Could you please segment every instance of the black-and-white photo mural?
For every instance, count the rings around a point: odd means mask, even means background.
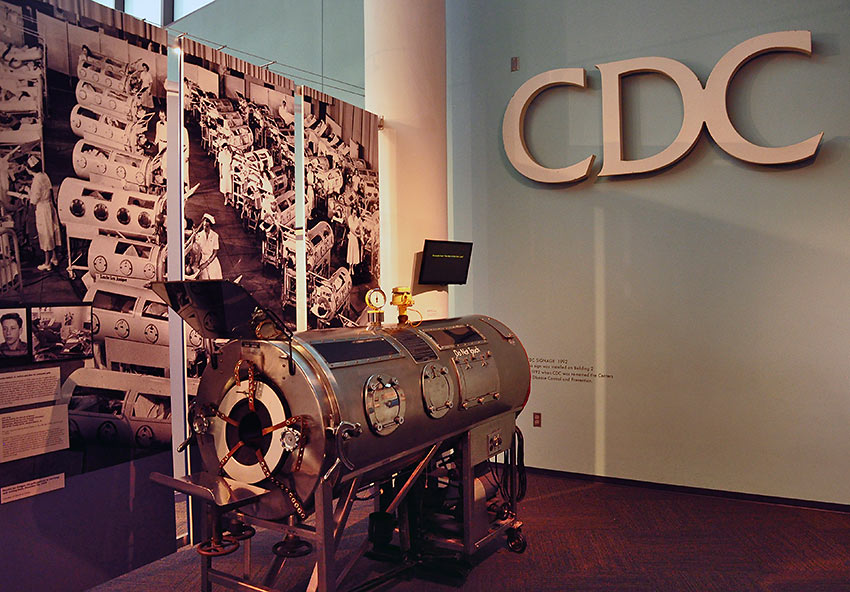
[[[377,153],[378,117],[369,112],[309,88],[304,88],[304,136],[305,196],[307,224],[307,291],[308,327],[313,328],[362,324],[366,308],[365,293],[378,285],[380,273],[380,249]],[[284,286],[284,301],[291,303],[294,297],[294,278],[287,276]]]
[[[264,306],[276,312],[291,328],[296,329],[296,145],[303,146],[305,176],[306,260],[308,329],[356,324],[365,309],[364,293],[377,285],[379,276],[379,235],[377,161],[377,116],[311,88],[303,87],[304,144],[295,137],[295,84],[283,77],[188,39],[184,44],[184,97],[186,132],[189,142],[189,195],[185,203],[186,225],[192,229],[186,244],[187,277],[221,278],[239,282]]]
[[[75,12],[63,9],[64,4],[9,0],[0,4],[0,210],[0,301],[24,304],[32,311],[33,363],[59,365],[61,401],[67,400],[72,438],[61,465],[69,476],[141,457],[168,446],[162,430],[170,430],[169,369],[167,308],[150,288],[150,281],[164,278],[166,263],[165,227],[166,149],[164,138],[165,79],[167,74],[166,31],[92,2],[67,3]],[[137,422],[139,408],[130,404],[142,395],[161,392],[166,396],[158,400],[157,427]],[[190,333],[187,346],[188,371],[193,387],[206,360],[200,337]]]
[[[50,207],[50,181],[43,170],[45,155],[44,139],[47,95],[46,47],[43,38],[25,31],[23,13],[20,7],[2,4],[0,8],[2,23],[0,30],[0,167],[0,280],[0,296],[11,302],[23,300],[25,266],[28,283],[55,260],[57,261],[54,215]],[[42,253],[35,222],[35,212],[39,207],[38,197],[45,197],[41,202],[44,247],[49,247],[49,256]]]
[[[185,136],[188,140],[188,197],[185,202],[186,242],[186,278],[231,280],[239,283],[265,307],[281,317],[295,329],[295,309],[281,311],[282,278],[287,268],[294,268],[295,193],[294,83],[288,79],[191,40],[183,40]]]
[[[71,451],[86,461],[66,473],[85,472],[141,456],[168,445],[162,435],[169,425],[168,381],[170,374],[168,308],[151,288],[151,282],[167,279],[168,118],[165,85],[168,68],[166,31],[87,0],[66,4],[15,0],[0,2],[0,306],[25,306],[37,311],[38,360],[27,357],[29,363],[62,365],[60,390],[68,402],[72,426]],[[238,281],[259,302],[297,330],[296,239],[305,237],[307,329],[362,323],[365,293],[379,281],[377,116],[305,86],[301,96],[290,79],[185,37],[182,42],[183,127],[181,156],[184,202],[184,278]],[[186,326],[186,368],[190,398],[215,346]],[[296,169],[298,151],[304,154],[303,196],[299,196]],[[147,399],[158,401],[143,412],[159,422],[155,427],[138,419]],[[295,210],[301,198],[305,206],[305,228],[300,229]],[[90,315],[73,314],[73,303],[90,304]],[[296,113],[303,113],[304,135],[296,137]],[[47,313],[66,306],[60,319]]]

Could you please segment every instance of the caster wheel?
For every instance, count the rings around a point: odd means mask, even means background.
[[[527,542],[524,536],[519,532],[508,533],[508,538],[507,545],[509,550],[515,553],[522,553],[526,550],[527,546]]]

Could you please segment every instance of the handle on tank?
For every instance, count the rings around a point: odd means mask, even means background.
[[[362,433],[362,427],[360,423],[353,423],[346,421],[342,421],[336,428],[334,433],[336,445],[337,458],[348,470],[354,470],[354,464],[348,459],[344,449],[344,444],[353,437],[359,437]]]
[[[181,453],[186,450],[188,446],[196,441],[196,433],[191,430],[189,435],[177,448],[177,453]]]

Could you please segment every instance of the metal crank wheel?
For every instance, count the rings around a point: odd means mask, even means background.
[[[311,553],[313,549],[312,544],[308,541],[291,534],[287,534],[283,541],[275,544],[272,549],[273,552],[276,556],[286,558],[292,558],[305,556]]]
[[[222,535],[218,541],[212,540],[205,541],[199,544],[195,547],[197,552],[202,556],[213,557],[228,555],[238,550],[240,543],[233,537],[226,535]]]

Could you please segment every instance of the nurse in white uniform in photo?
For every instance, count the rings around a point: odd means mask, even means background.
[[[198,274],[196,279],[222,279],[222,273],[220,263],[217,257],[219,249],[219,235],[211,227],[216,222],[212,215],[205,213],[202,220],[201,227],[195,238],[196,243],[200,245],[201,253],[201,261]]]
[[[228,146],[225,144],[219,151],[217,156],[220,178],[219,189],[225,199],[225,204],[232,204],[233,185],[232,168],[232,155]]]

